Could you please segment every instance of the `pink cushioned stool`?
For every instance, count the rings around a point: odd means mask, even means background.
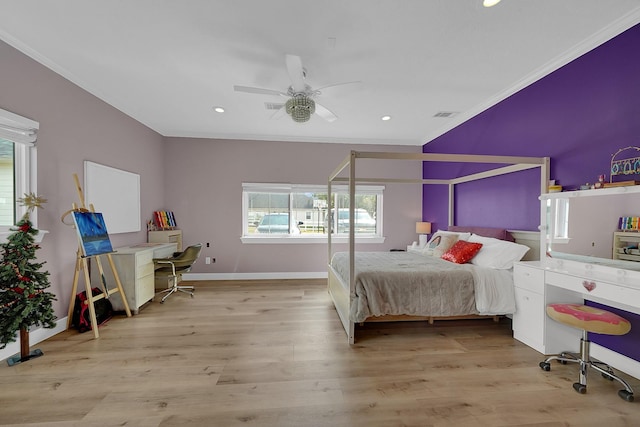
[[[589,352],[590,342],[588,338],[588,332],[611,335],[623,335],[629,332],[631,328],[630,322],[623,318],[611,312],[597,308],[579,304],[567,304],[558,303],[547,305],[546,313],[549,317],[563,324],[582,330],[584,335],[581,339],[580,354],[576,355],[566,352],[548,358],[539,364],[540,368],[546,371],[550,371],[550,361],[557,360],[565,365],[567,362],[580,363],[579,382],[573,383],[573,389],[582,394],[586,393],[587,382],[587,371],[590,367],[601,373],[603,377],[612,381],[617,380],[626,388],[618,391],[618,395],[623,399],[629,402],[634,401],[633,390],[626,381],[616,375],[610,366],[590,359]]]

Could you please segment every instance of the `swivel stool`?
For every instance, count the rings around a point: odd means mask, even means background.
[[[590,359],[590,342],[588,338],[588,332],[612,335],[624,335],[632,329],[629,321],[611,312],[594,307],[578,304],[568,304],[558,303],[547,305],[546,311],[548,316],[554,320],[566,325],[582,330],[580,353],[576,355],[568,352],[564,352],[547,358],[539,364],[540,368],[546,371],[551,371],[550,362],[555,359],[564,364],[570,362],[580,364],[579,381],[573,384],[573,388],[579,393],[584,394],[587,390],[587,374],[588,368],[592,368],[600,373],[606,379],[619,381],[625,388],[618,391],[618,395],[623,399],[629,402],[634,400],[633,390],[625,380],[617,376],[608,364]]]

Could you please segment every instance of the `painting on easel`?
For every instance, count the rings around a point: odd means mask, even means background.
[[[83,212],[73,211],[73,218],[81,243],[82,250],[85,257],[103,254],[113,252],[112,246],[108,235],[107,230],[102,213],[90,212]]]

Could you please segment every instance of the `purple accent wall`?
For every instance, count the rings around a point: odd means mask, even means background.
[[[632,325],[632,329],[628,334],[620,336],[598,334],[594,333],[589,333],[589,339],[593,342],[631,358],[636,360],[640,360],[637,343],[640,343],[640,329],[635,325],[640,325],[640,315],[623,310],[614,308],[591,301],[584,301],[586,305],[610,311],[628,320]]]
[[[551,179],[555,179],[567,189],[574,189],[587,182],[593,183],[601,173],[608,174],[611,155],[621,148],[640,145],[640,23],[621,34],[423,146],[423,152],[551,157]],[[457,186],[457,208],[455,215],[457,224],[536,230],[539,224],[539,177],[537,173],[526,172]],[[436,223],[434,229],[447,227],[447,190],[441,186],[423,186],[423,220]],[[446,164],[424,164],[424,178],[449,176],[460,172],[473,170],[477,165],[454,166]]]
[[[423,152],[551,157],[551,177],[566,189],[574,189],[587,182],[593,183],[601,173],[609,175],[611,157],[619,148],[640,145],[640,41],[640,23],[621,34],[423,146]],[[527,171],[456,186],[455,224],[527,230],[537,230],[539,223],[539,174],[535,171]],[[445,186],[426,185],[423,189],[423,220],[434,222],[434,230],[447,228],[447,190]],[[632,334],[620,337],[594,336],[593,341],[640,361],[640,316],[620,313],[632,322]],[[424,178],[449,177],[478,169],[478,165],[454,165],[438,163],[423,165]]]

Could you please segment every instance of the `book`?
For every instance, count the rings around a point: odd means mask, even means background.
[[[153,219],[155,226],[159,229],[171,229],[177,227],[176,220],[175,222],[175,217],[172,211],[155,211],[153,214]]]

